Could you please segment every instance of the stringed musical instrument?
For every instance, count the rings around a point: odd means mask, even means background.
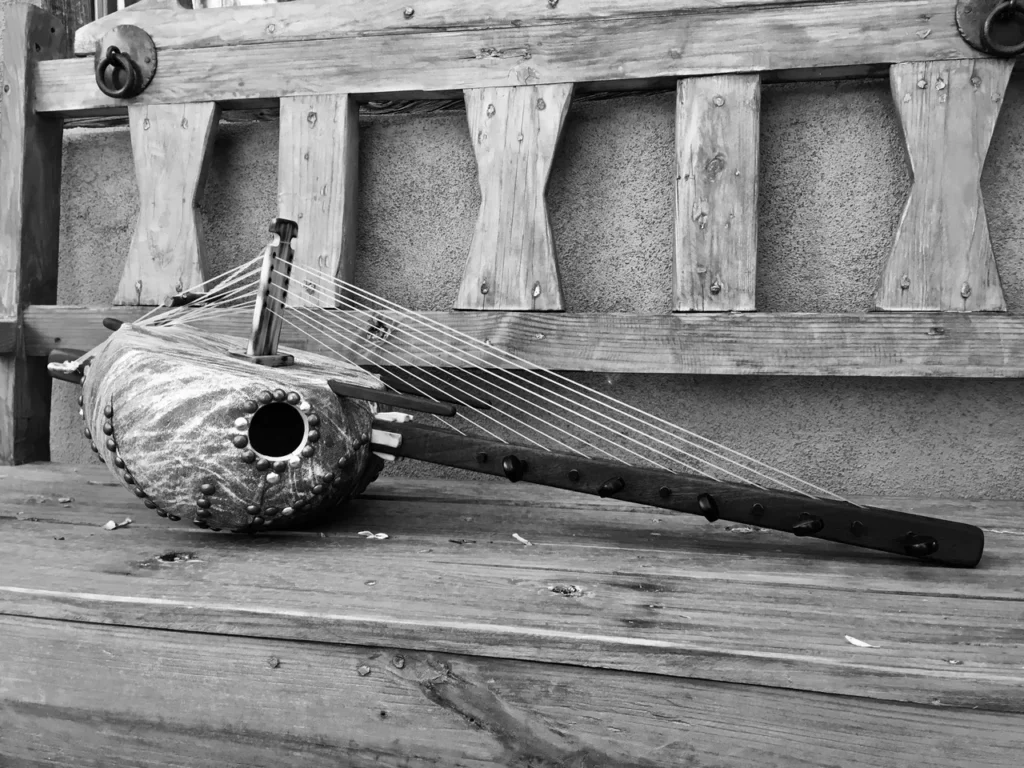
[[[984,551],[984,532],[967,524],[856,504],[789,474],[402,307],[353,284],[293,264],[294,248],[300,247],[296,223],[279,219],[272,224],[273,239],[259,258],[177,296],[131,325],[108,322],[114,333],[93,351],[51,356],[50,375],[81,383],[84,435],[118,481],[158,514],[172,520],[188,519],[199,527],[251,532],[292,527],[344,510],[344,504],[374,480],[384,463],[402,457],[686,513],[907,556],[947,566],[975,567]],[[308,285],[332,285],[338,310],[321,313],[285,308],[293,269],[310,272]],[[202,331],[202,320],[252,305],[253,327],[245,350],[237,337]],[[330,342],[340,354],[331,356],[278,347],[285,323],[316,343]],[[379,361],[372,371],[346,360],[348,356]],[[460,361],[459,370],[444,366],[450,356]]]

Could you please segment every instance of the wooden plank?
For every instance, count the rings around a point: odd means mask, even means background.
[[[549,508],[539,488],[535,505],[437,501],[362,499],[326,528],[248,538],[172,525],[139,509],[132,527],[111,533],[99,526],[137,502],[130,494],[87,489],[52,470],[47,493],[71,493],[76,516],[57,505],[25,496],[20,516],[0,518],[0,558],[11,565],[0,579],[0,614],[248,636],[375,645],[382,641],[411,649],[538,661],[905,701],[1023,713],[1020,622],[1024,617],[1019,560],[1024,541],[1019,530],[989,530],[990,552],[977,571],[935,568],[847,549],[814,547],[795,536],[751,536],[684,518],[611,508]],[[466,496],[501,498],[500,485],[465,484]],[[369,541],[357,533],[365,528],[390,534],[386,542]],[[159,559],[168,552],[188,552],[193,558],[174,564]],[[858,649],[844,639],[847,634],[880,646]],[[528,548],[511,538],[515,530],[535,543]],[[45,521],[54,514],[67,514],[71,524]],[[572,597],[554,590],[558,586],[575,585]],[[995,520],[983,509],[971,521]]]
[[[825,315],[807,313],[646,315],[622,313],[488,313],[440,312],[423,316],[552,369],[608,372],[844,376],[909,376],[1015,378],[1024,377],[1024,317],[938,313]],[[61,346],[88,350],[108,336],[100,321],[111,315],[129,322],[142,313],[128,308],[28,307],[25,314],[25,342],[29,355],[44,355]],[[388,339],[408,365],[409,355],[419,355],[423,365],[465,366],[465,361],[448,354],[423,358],[422,345],[396,332]],[[314,343],[289,326],[283,329],[281,344],[311,351],[351,356],[348,344]],[[240,311],[196,325],[205,329],[247,337],[252,316]],[[360,362],[382,365],[377,354]],[[312,325],[324,322],[313,314]],[[378,318],[387,325],[387,312]]]
[[[9,320],[0,320],[0,355],[9,355],[13,354],[16,348],[16,341],[19,331],[17,320],[11,319]]]
[[[32,6],[20,5],[8,8],[3,36],[2,93],[0,97],[0,285],[0,322],[14,323],[13,338],[0,360],[0,464],[49,459],[49,420],[51,383],[43,360],[27,359],[20,337],[20,320],[24,308],[28,303],[47,304],[56,301],[60,208],[62,120],[35,114],[32,109],[37,83],[33,61],[66,56],[70,44],[62,24],[52,15]]]
[[[676,234],[674,304],[675,311],[753,311],[755,307],[758,171],[760,123],[760,76],[755,74],[680,79],[677,89],[676,116],[676,143],[677,163],[675,229]]]
[[[358,146],[358,104],[348,94],[323,94],[314,96],[285,97],[281,100],[278,181],[279,216],[298,222],[298,242],[294,257],[293,287],[288,296],[288,306],[309,307],[335,307],[336,291],[331,276],[351,282],[354,272],[357,219]]]
[[[561,311],[564,307],[545,195],[552,162],[573,92],[573,83],[553,85],[471,89],[464,92],[470,133],[477,161],[481,196],[481,205],[455,309],[476,309]]]
[[[363,34],[319,40],[263,43],[161,52],[159,76],[133,103],[177,103],[210,100],[232,102],[322,92],[365,94],[409,94],[473,88],[690,76],[732,72],[886,63],[901,61],[984,57],[961,40],[955,26],[954,7],[945,0],[907,0],[897,3],[852,0],[844,3],[784,4],[692,13],[633,15],[563,24],[427,31],[404,34]],[[103,95],[96,86],[91,60],[39,64],[40,88],[34,105],[40,111],[80,114],[125,105]]]
[[[243,8],[230,13],[211,13],[205,10],[191,11],[180,8],[175,0],[147,0],[147,2],[98,20],[82,29],[75,36],[75,54],[82,56],[91,55],[102,36],[118,24],[133,24],[148,29],[160,50],[185,49],[276,41],[301,41],[360,34],[407,34],[427,30],[497,28],[507,28],[548,24],[569,24],[583,20],[610,19],[626,16],[678,14],[724,9],[744,10],[750,6],[814,4],[822,0],[647,0],[640,6],[633,0],[589,0],[585,4],[568,0],[553,3],[530,0],[503,0],[466,6],[457,0],[421,0],[411,7],[406,0],[381,0],[369,8],[360,0],[308,0],[296,5],[287,3],[278,8]],[[407,18],[405,10],[413,7],[413,14]],[[882,4],[885,0],[863,0]]]
[[[88,24],[93,17],[93,0],[46,0],[45,6],[63,25],[69,40],[73,40],[79,29]]]
[[[896,234],[893,248],[880,277],[874,301],[880,310],[1002,311],[1006,309],[991,245],[980,185],[981,173],[1013,65],[1011,60],[973,60],[899,63],[891,68],[891,89],[901,118],[913,183]]]
[[[140,209],[135,232],[114,301],[115,305],[157,305],[173,294],[195,286],[205,279],[205,258],[199,211],[220,109],[212,102],[189,104],[132,106],[129,110],[130,131],[140,199]]]
[[[453,655],[428,654],[395,647],[344,646],[87,626],[3,617],[4,653],[0,660],[5,685],[0,704],[6,735],[0,753],[13,762],[150,766],[176,764],[193,766],[276,765],[313,766],[398,764],[408,766],[560,765],[647,768],[690,764],[792,766],[798,765],[891,766],[1012,766],[1024,743],[1020,716],[958,709],[902,705],[738,686]]]

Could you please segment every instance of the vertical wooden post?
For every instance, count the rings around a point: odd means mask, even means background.
[[[278,184],[279,216],[296,221],[299,227],[295,257],[294,287],[288,296],[288,306],[335,307],[336,297],[333,276],[351,282],[354,270],[357,217],[358,144],[358,105],[349,94],[326,94],[321,95],[285,97],[280,100],[280,124]],[[323,279],[305,270],[323,274]]]
[[[569,106],[574,84],[498,87],[465,90],[465,99],[471,136],[477,159],[482,202],[457,302],[456,309],[563,310],[563,301],[544,194],[557,144]]]
[[[754,74],[682,78],[677,85],[676,124],[677,178],[676,183],[676,260],[674,306],[675,311],[754,311],[757,247],[757,211],[760,115],[760,75]]]
[[[210,149],[219,118],[219,107],[213,102],[173,105],[130,106],[128,111],[133,154],[140,197],[140,212],[127,260],[114,302],[118,305],[158,305],[169,295],[181,292],[205,280],[206,263],[198,211],[210,159]]]
[[[26,358],[22,330],[22,312],[27,304],[51,304],[56,301],[59,229],[63,118],[37,115],[33,108],[34,81],[33,61],[67,57],[70,47],[63,25],[54,16],[34,6],[17,4],[8,7],[4,37],[4,57],[0,98],[0,320],[15,321],[14,353],[0,356],[0,464],[48,460],[51,381],[43,358]]]
[[[992,251],[980,186],[981,173],[1013,64],[1012,60],[980,59],[893,64],[890,70],[891,88],[902,123],[913,184],[897,230],[894,246],[881,275],[875,295],[877,309],[890,310],[1005,311],[1005,304]]]

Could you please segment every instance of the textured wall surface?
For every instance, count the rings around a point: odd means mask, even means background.
[[[1024,383],[1018,381],[925,379],[588,375],[585,382],[841,493],[1024,497]],[[763,95],[758,306],[763,311],[866,311],[909,186],[897,118],[884,80],[765,86]],[[655,93],[573,104],[553,171],[548,196],[568,311],[666,312],[671,300],[674,154],[673,94]],[[357,282],[413,309],[448,309],[454,301],[479,202],[475,164],[464,112],[446,112],[429,115],[362,118]],[[71,130],[66,133],[59,302],[72,304],[108,304],[113,297],[139,209],[127,128]],[[267,223],[276,213],[277,121],[221,124],[203,207],[205,234],[217,272],[257,254],[264,242]],[[984,174],[983,187],[995,251],[1009,310],[1024,313],[1024,118],[1024,78],[1011,83]],[[57,382],[52,422],[54,460],[75,462],[95,461],[79,431],[73,386]],[[440,470],[408,462],[391,471],[434,475]]]

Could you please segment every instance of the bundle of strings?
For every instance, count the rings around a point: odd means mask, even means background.
[[[433,417],[455,433],[480,435],[508,443],[517,443],[586,457],[703,476],[714,480],[788,491],[811,497],[847,501],[841,496],[521,357],[481,341],[432,317],[406,308],[347,281],[294,263],[289,277],[328,308],[288,308],[278,313],[289,334],[308,340],[319,353],[332,354],[347,362],[384,370],[408,392],[435,401],[439,392],[458,409],[453,418]],[[156,308],[135,324],[186,325],[224,332],[226,328],[249,328],[256,299],[263,255],[204,283],[190,291],[202,297],[185,306]],[[491,407],[479,407],[485,400]]]

